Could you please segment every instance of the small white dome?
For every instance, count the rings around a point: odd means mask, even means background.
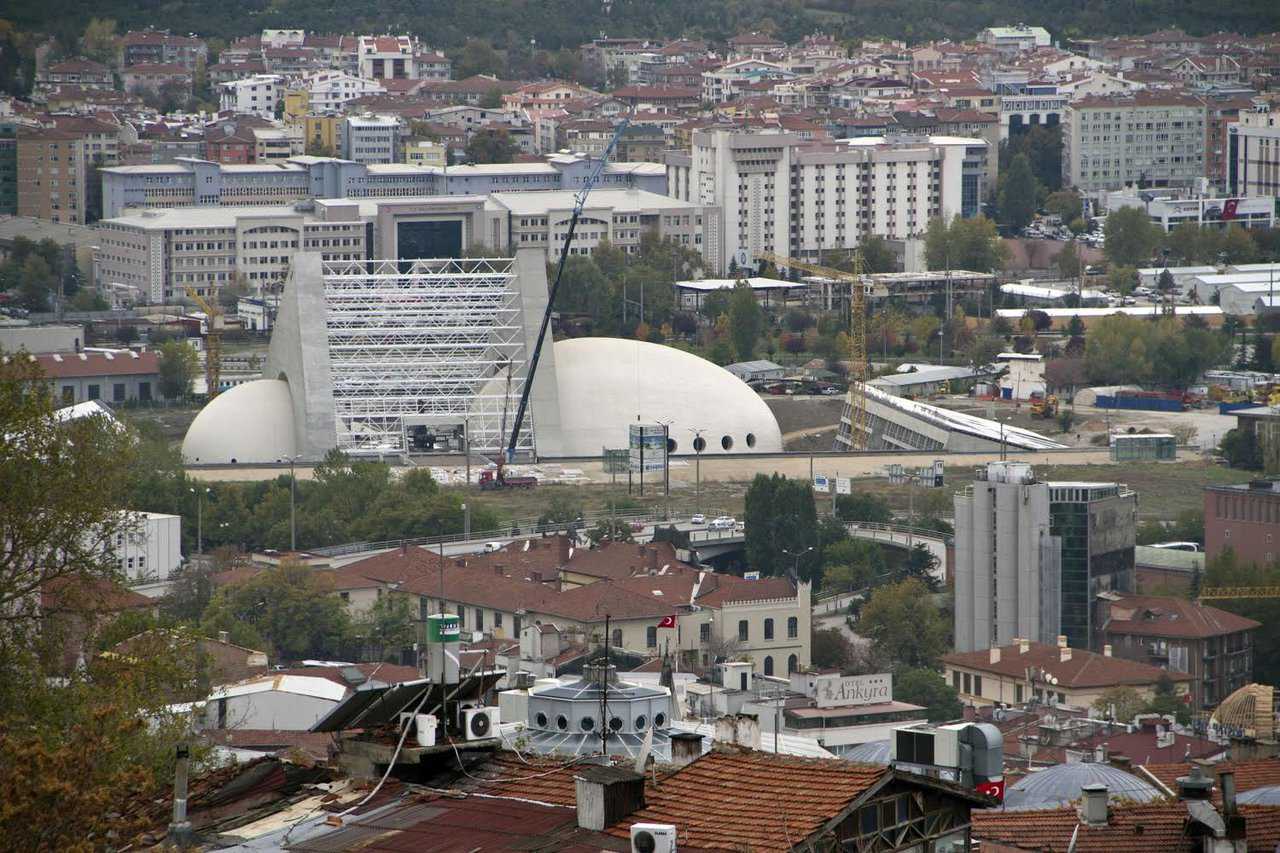
[[[261,379],[238,385],[222,393],[202,409],[189,428],[183,442],[182,455],[186,462],[196,464],[236,464],[269,463],[283,460],[296,454],[293,407],[290,389],[287,381],[276,379]]]
[[[675,444],[673,454],[692,455],[695,451],[693,429],[701,429],[706,454],[781,452],[783,439],[775,417],[760,396],[731,373],[709,361],[679,349],[636,340],[613,338],[578,338],[555,342],[554,351],[564,456],[599,456],[602,447],[627,447],[629,424],[670,422],[669,437]]]

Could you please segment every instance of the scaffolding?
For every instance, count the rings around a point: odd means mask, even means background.
[[[521,302],[512,258],[339,261],[323,262],[323,280],[329,355],[339,447],[351,453],[408,453],[411,431],[419,427],[456,439],[452,446],[483,453],[499,452],[503,444],[501,414],[521,394],[527,373]],[[525,432],[520,449],[533,451],[533,429]]]

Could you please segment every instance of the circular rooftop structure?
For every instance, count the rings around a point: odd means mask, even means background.
[[[1223,700],[1214,712],[1210,721],[1210,728],[1233,736],[1271,741],[1275,735],[1274,700],[1274,688],[1268,685],[1252,683],[1239,688]]]
[[[567,456],[599,456],[602,447],[626,447],[631,423],[669,423],[669,449],[675,455],[781,452],[783,439],[775,416],[759,395],[727,370],[707,360],[672,347],[622,338],[589,337],[557,341],[554,346],[562,451]],[[692,429],[700,430],[704,446],[698,449]]]
[[[1132,774],[1106,764],[1087,762],[1058,764],[1029,774],[1006,789],[1003,808],[1007,810],[1049,809],[1059,807],[1080,799],[1082,786],[1098,784],[1106,786],[1109,798],[1142,802],[1149,802],[1161,798],[1160,792],[1153,786]]]
[[[844,760],[852,762],[881,765],[887,766],[890,762],[891,752],[891,740],[885,739],[859,744],[842,753],[839,757]]]
[[[199,412],[186,433],[182,447],[182,455],[186,462],[196,464],[240,464],[271,463],[286,460],[296,454],[293,403],[288,381],[279,379],[260,379],[235,386],[217,396]]]
[[[1271,785],[1252,789],[1238,794],[1237,803],[1244,805],[1257,805],[1280,806],[1280,785]]]

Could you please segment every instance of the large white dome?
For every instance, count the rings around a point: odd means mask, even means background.
[[[694,428],[702,430],[706,454],[781,452],[781,433],[775,417],[764,401],[741,380],[712,362],[671,347],[634,340],[614,338],[576,338],[556,342],[554,354],[559,401],[562,453],[567,456],[598,456],[604,447],[617,448],[627,447],[629,425],[638,421],[646,423],[671,422],[669,432],[676,454],[694,454]]]
[[[201,410],[189,428],[183,442],[182,452],[185,462],[196,464],[249,464],[281,461],[296,454],[293,407],[289,383],[278,379],[261,379],[240,384],[220,394]]]

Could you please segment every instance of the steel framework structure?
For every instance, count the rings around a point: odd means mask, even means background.
[[[519,396],[525,383],[524,331],[513,259],[489,259],[328,261],[323,264],[326,329],[339,448],[355,453],[404,452],[408,449],[407,429],[419,425],[464,429],[471,450],[496,453],[502,446],[501,421],[504,410]],[[521,448],[533,449],[533,430],[528,430]],[[514,380],[505,381],[509,369]]]

